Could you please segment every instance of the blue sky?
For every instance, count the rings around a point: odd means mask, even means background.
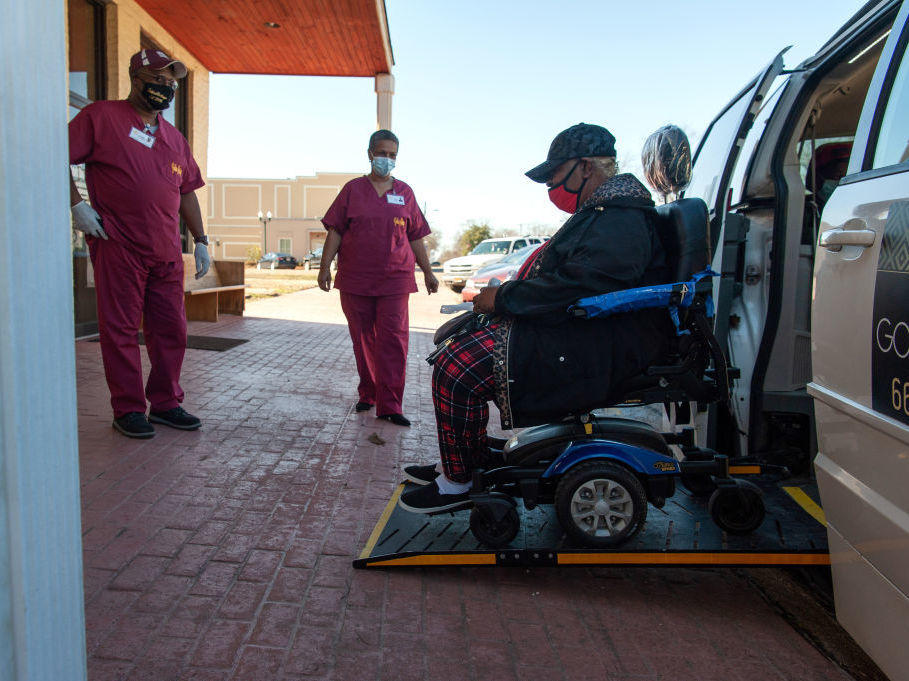
[[[522,173],[544,159],[552,138],[561,130],[580,121],[605,125],[616,136],[619,162],[636,173],[641,145],[648,134],[669,121],[684,127],[694,143],[719,109],[784,46],[793,45],[785,60],[789,68],[812,54],[862,3],[840,0],[686,1],[615,2],[606,0],[428,2],[424,0],[385,0],[396,64],[393,128],[402,141],[395,175],[412,186],[433,228],[449,238],[468,220],[486,220],[496,229],[524,229],[535,223],[557,227],[567,216],[550,205],[544,188],[529,181]],[[376,105],[372,79],[212,75],[209,175],[213,177],[291,177],[320,171],[366,172],[366,141],[375,127]]]

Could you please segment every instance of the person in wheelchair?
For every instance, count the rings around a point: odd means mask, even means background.
[[[647,309],[600,319],[577,321],[570,316],[567,309],[580,298],[669,281],[671,276],[656,228],[655,206],[646,187],[631,174],[617,174],[615,137],[602,126],[580,123],[559,133],[551,144],[546,161],[526,173],[533,181],[547,184],[551,202],[572,216],[524,265],[515,279],[495,288],[484,288],[474,300],[474,313],[487,315],[490,321],[476,331],[453,339],[436,358],[431,380],[442,466],[406,466],[405,477],[420,486],[401,496],[400,507],[413,512],[431,513],[468,507],[472,470],[499,465],[487,440],[488,402],[493,399],[500,411],[503,429],[536,425],[607,404],[622,381],[636,375],[659,358],[673,330],[665,309]]]

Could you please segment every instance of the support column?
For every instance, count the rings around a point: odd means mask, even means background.
[[[0,679],[12,681],[84,681],[86,677],[74,344],[71,234],[67,166],[66,4],[55,0],[34,0],[27,2],[4,2],[0,31],[0,63],[16,66],[0,69],[0,117],[0,335]]]
[[[381,73],[375,75],[375,91],[377,95],[377,129],[392,130],[392,100],[394,92],[394,78],[392,74],[388,73]]]

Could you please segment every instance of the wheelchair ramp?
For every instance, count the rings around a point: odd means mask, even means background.
[[[829,565],[829,558],[823,512],[819,507],[817,489],[813,482],[788,481],[783,484],[750,478],[763,489],[767,514],[761,528],[747,536],[728,535],[714,524],[707,510],[707,499],[692,496],[681,485],[662,510],[649,506],[646,525],[632,541],[616,549],[593,550],[573,545],[560,529],[553,506],[545,505],[527,511],[518,499],[521,528],[515,540],[507,547],[495,550],[480,545],[469,529],[469,511],[432,516],[409,513],[396,506],[399,496],[406,488],[404,483],[397,487],[359,557],[353,563],[354,568],[450,566],[739,566]]]

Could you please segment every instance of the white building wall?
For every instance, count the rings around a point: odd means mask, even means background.
[[[0,0],[0,157],[0,678],[4,681],[84,681],[86,673],[81,554],[72,285],[66,133],[67,111],[65,3],[54,0]]]

